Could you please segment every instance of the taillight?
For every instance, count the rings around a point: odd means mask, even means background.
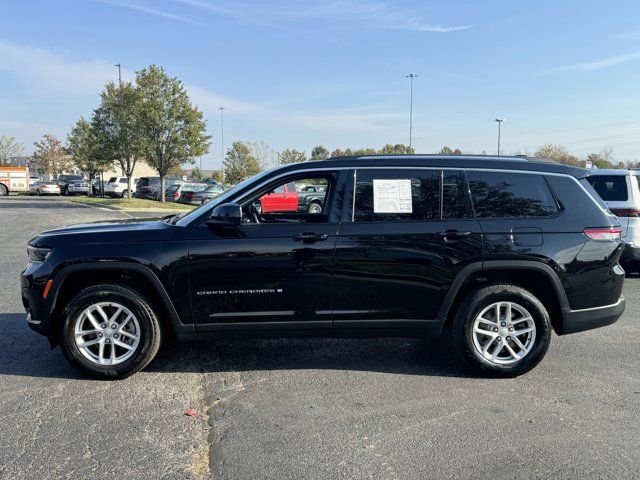
[[[640,217],[640,210],[634,209],[610,209],[613,214],[620,217]]]
[[[175,199],[179,198],[180,194],[179,192],[174,192],[173,194],[173,198]]]
[[[605,227],[601,228],[585,228],[583,232],[589,239],[597,241],[609,241],[618,240],[621,238],[622,228],[620,227]]]

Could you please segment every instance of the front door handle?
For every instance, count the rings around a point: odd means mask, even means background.
[[[313,243],[317,241],[324,241],[330,236],[326,234],[319,234],[308,232],[303,232],[305,233],[295,234],[292,236],[293,240],[302,242],[303,243]]]
[[[437,232],[437,236],[438,235],[446,241],[451,241],[459,239],[470,236],[473,233],[469,231],[460,231],[450,229],[452,230],[448,230]]]

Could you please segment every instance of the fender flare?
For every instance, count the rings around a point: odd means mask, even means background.
[[[476,262],[469,264],[462,269],[455,278],[448,291],[438,312],[438,319],[443,326],[447,318],[453,305],[453,303],[463,283],[472,275],[479,272],[493,270],[534,270],[543,273],[550,281],[560,304],[562,317],[560,320],[563,324],[567,312],[571,309],[562,283],[557,273],[548,265],[540,262],[523,260],[491,260],[493,261]]]
[[[57,301],[58,294],[68,276],[74,273],[103,270],[120,271],[127,270],[142,274],[145,278],[149,280],[161,300],[166,311],[168,312],[170,323],[176,333],[189,332],[193,332],[195,328],[193,324],[183,324],[173,302],[167,292],[164,286],[156,274],[148,267],[139,263],[129,262],[87,262],[89,263],[75,264],[63,268],[53,276],[54,281],[47,302],[48,306],[47,311],[49,315],[55,310]]]

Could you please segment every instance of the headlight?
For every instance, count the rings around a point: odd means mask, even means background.
[[[27,246],[27,251],[30,262],[35,263],[41,263],[45,261],[51,252],[52,250],[48,248],[40,248],[31,246]]]

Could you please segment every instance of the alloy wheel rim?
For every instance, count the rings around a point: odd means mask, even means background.
[[[500,365],[505,365],[517,363],[527,356],[533,348],[536,336],[536,327],[532,315],[522,306],[513,302],[495,302],[483,309],[476,317],[473,323],[473,342],[477,352],[488,362]]]
[[[110,366],[122,363],[131,357],[137,350],[140,344],[141,334],[140,324],[134,314],[124,305],[114,302],[98,302],[87,307],[76,319],[74,327],[74,337],[76,345],[83,356],[93,364],[104,366]]]

